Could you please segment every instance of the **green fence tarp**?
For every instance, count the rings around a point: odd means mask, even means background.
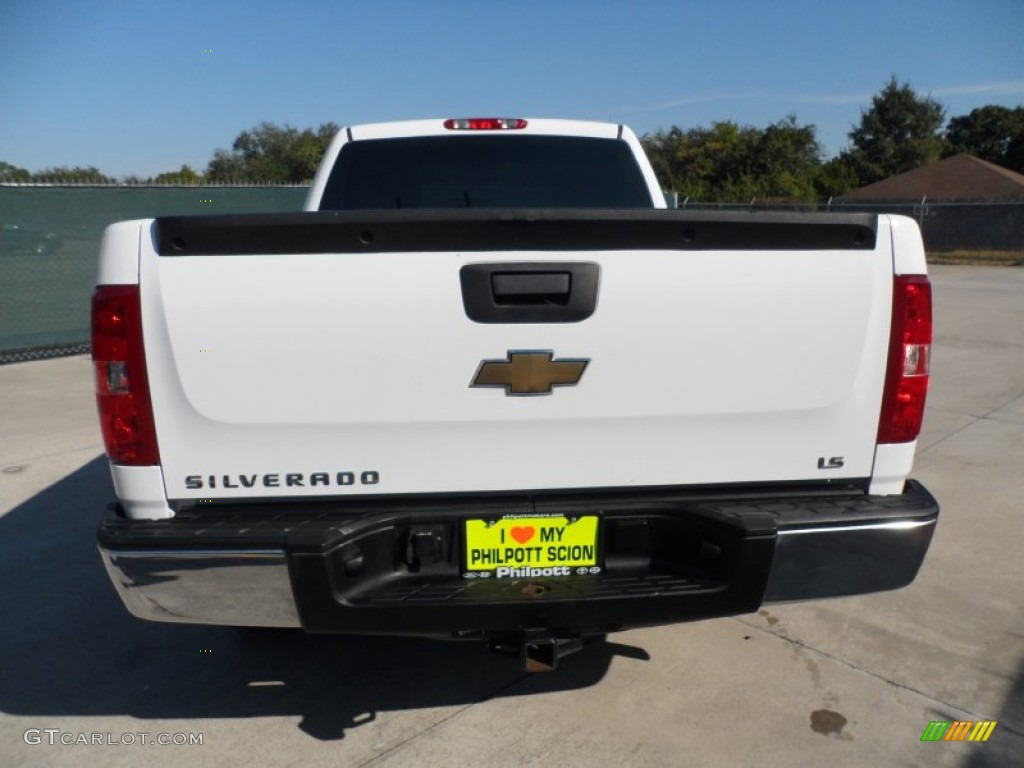
[[[95,282],[99,244],[105,226],[120,220],[176,215],[282,212],[301,210],[308,188],[302,187],[0,187],[0,362],[38,358],[41,348],[78,350],[88,341],[90,298]],[[33,354],[12,351],[34,349]]]

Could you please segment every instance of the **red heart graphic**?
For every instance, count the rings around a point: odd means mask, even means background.
[[[510,536],[520,544],[524,544],[530,540],[535,534],[535,528],[531,526],[522,527],[517,526],[510,528]]]

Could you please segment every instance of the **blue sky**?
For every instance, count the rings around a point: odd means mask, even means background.
[[[583,118],[625,122],[641,134],[676,125],[687,128],[725,119],[763,127],[793,112],[801,123],[815,123],[827,156],[842,150],[861,110],[892,76],[943,103],[951,117],[985,104],[1024,104],[1024,0],[863,0],[835,3],[819,0],[696,0],[613,2],[573,0],[437,0],[196,2],[0,0],[0,159],[31,170],[60,165],[94,165],[110,175],[150,175],[189,164],[202,170],[217,147],[229,147],[237,133],[264,120],[303,128],[330,121],[342,124],[411,118],[483,115]]]

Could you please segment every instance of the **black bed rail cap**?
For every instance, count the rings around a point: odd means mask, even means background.
[[[155,219],[154,235],[157,252],[162,256],[263,255],[322,253],[662,250],[700,251],[721,250],[873,250],[876,244],[878,215],[867,213],[762,212],[611,209],[445,209],[437,210],[371,210],[172,217]]]

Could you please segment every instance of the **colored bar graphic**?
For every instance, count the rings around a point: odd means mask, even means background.
[[[997,725],[997,721],[938,721],[931,721],[925,729],[919,741],[925,742],[946,741],[955,741],[959,742],[966,741],[983,742],[988,740]]]
[[[944,741],[962,741],[966,736],[970,728],[974,723],[970,721],[954,721],[946,734]]]
[[[979,721],[972,732],[968,740],[971,741],[987,741],[994,729],[998,721]]]
[[[950,725],[949,721],[931,721],[924,731],[921,737],[920,741],[940,741],[945,734]]]

